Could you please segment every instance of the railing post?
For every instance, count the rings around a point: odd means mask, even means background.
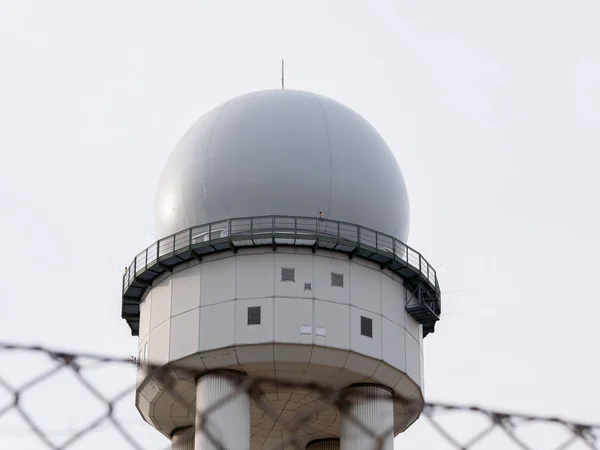
[[[160,240],[158,240],[156,245],[156,261],[158,264],[160,257]]]
[[[133,276],[135,278],[137,271],[137,255],[134,259],[134,265],[133,263],[134,267]]]
[[[361,235],[360,230],[361,230],[360,226],[357,225],[357,246],[358,250],[360,250],[361,242]]]
[[[393,236],[392,238],[392,245],[393,259],[395,262],[396,258],[396,241],[397,241]]]
[[[340,241],[340,223],[341,222],[337,221],[337,242],[339,245]]]
[[[294,234],[295,238],[296,238],[298,234],[297,223],[297,217],[295,217],[294,220]]]
[[[251,223],[250,230],[250,235],[252,241],[253,239],[253,218],[250,219]]]
[[[376,230],[375,233],[375,248],[377,252],[379,250],[378,245],[378,234],[379,234]]]
[[[147,270],[148,264],[148,248],[146,248],[145,253],[145,270]]]
[[[173,255],[175,254],[176,244],[176,235],[178,234],[174,234],[173,237],[172,256]]]
[[[423,272],[422,271],[422,258],[420,252],[419,255],[419,272],[421,276]]]
[[[209,228],[208,235],[209,233],[209,238],[208,242],[210,246],[212,239],[212,223],[209,223]]]

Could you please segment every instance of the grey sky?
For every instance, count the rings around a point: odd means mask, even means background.
[[[280,86],[280,58],[286,58],[286,86],[332,97],[357,111],[376,127],[394,151],[405,176],[411,201],[411,244],[436,266],[450,258],[438,271],[444,292],[443,309],[447,314],[425,341],[426,398],[599,421],[598,319],[600,304],[597,291],[600,215],[598,205],[600,157],[600,4],[596,1],[449,1],[158,2],[154,1],[38,2],[0,0],[0,274],[0,339],[127,356],[135,354],[137,346],[120,314],[120,275],[118,271],[152,240],[154,190],[162,167],[174,144],[196,118],[217,104],[241,93]],[[17,370],[2,359],[0,373]]]

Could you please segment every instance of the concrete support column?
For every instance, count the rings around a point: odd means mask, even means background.
[[[327,438],[325,439],[319,439],[311,442],[307,445],[306,450],[340,450],[340,439],[336,438]]]
[[[172,450],[194,450],[195,432],[194,427],[189,427],[185,428],[182,428],[175,431],[172,436]]]
[[[391,391],[383,386],[373,385],[355,385],[350,388],[351,395],[349,399],[351,403],[347,412],[342,413],[340,450],[363,450],[368,449],[393,450],[393,420],[394,422],[392,395]]]
[[[207,374],[198,379],[196,390],[196,406],[198,413],[206,412],[205,422],[196,422],[195,450],[215,450],[223,448],[227,449],[246,450],[250,449],[250,402],[248,394],[237,386],[241,374],[230,371],[222,371]]]

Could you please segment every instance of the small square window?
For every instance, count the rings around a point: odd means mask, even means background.
[[[304,286],[304,290],[312,290],[312,283],[305,283]]]
[[[361,316],[361,335],[367,336],[372,338],[372,319],[367,317]]]
[[[282,268],[281,271],[281,281],[289,281],[294,282],[295,280],[295,269],[293,268]]]
[[[262,307],[259,306],[255,307],[248,307],[248,317],[247,321],[248,325],[257,325],[261,323],[261,308]]]
[[[343,274],[331,273],[331,282],[332,286],[336,286],[343,287]]]

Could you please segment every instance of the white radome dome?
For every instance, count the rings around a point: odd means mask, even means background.
[[[194,226],[225,219],[267,215],[280,215],[317,217],[322,211],[322,217],[364,226],[396,237],[406,243],[409,230],[409,202],[405,182],[397,161],[383,138],[364,118],[338,102],[309,92],[279,89],[249,93],[236,97],[214,108],[194,123],[173,150],[160,178],[155,205],[155,231],[161,238]]]

